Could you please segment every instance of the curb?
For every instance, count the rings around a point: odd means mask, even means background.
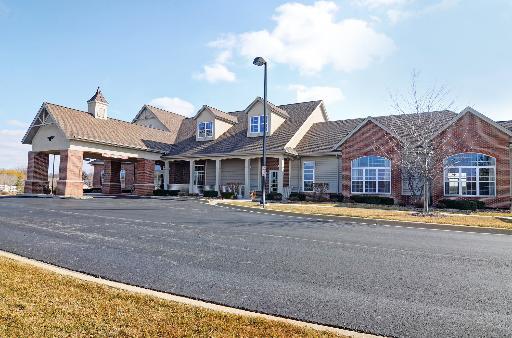
[[[306,322],[262,313],[239,309],[207,302],[148,289],[118,282],[108,280],[96,277],[32,259],[8,252],[0,250],[0,257],[7,258],[18,262],[23,263],[55,273],[63,276],[75,278],[84,281],[91,282],[110,287],[126,291],[154,297],[161,299],[198,307],[210,310],[222,312],[231,314],[258,318],[285,323],[321,331],[325,331],[353,338],[376,338],[380,336],[328,326]]]
[[[210,205],[215,206],[220,205],[244,209],[248,209],[263,210],[267,212],[272,212],[285,214],[321,217],[332,219],[351,219],[365,221],[374,221],[394,223],[411,224],[428,227],[436,226],[448,228],[452,227],[455,229],[465,232],[469,232],[476,231],[477,233],[481,233],[487,230],[497,234],[508,235],[512,235],[512,229],[493,227],[479,226],[458,224],[438,223],[433,222],[429,223],[418,221],[408,221],[366,217],[358,216],[350,216],[331,214],[309,214],[297,211],[286,211],[267,209],[263,209],[258,206],[248,206],[227,202],[221,201],[214,203],[209,203]],[[501,216],[496,218],[502,218]]]

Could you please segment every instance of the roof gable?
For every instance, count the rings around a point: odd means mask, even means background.
[[[214,117],[215,118],[228,123],[234,124],[238,122],[238,118],[232,114],[227,113],[222,111],[218,109],[207,105],[203,105],[203,106],[196,114],[193,118],[194,120],[198,118],[201,114],[202,112],[206,110],[210,112]]]
[[[273,104],[269,101],[267,99],[267,106],[270,110],[272,112],[284,118],[288,118],[289,114],[283,109]],[[259,102],[263,104],[263,98],[259,97],[256,98],[250,103],[244,111],[246,113],[247,113],[251,110],[253,106]]]
[[[465,108],[458,114],[448,123],[447,123],[435,133],[431,139],[433,139],[438,136],[444,131],[454,124],[467,114],[471,114],[483,120],[509,136],[512,137],[512,130],[507,129],[506,127],[498,123],[484,115],[479,112],[471,107],[469,106]]]
[[[136,116],[132,121],[132,124],[139,120],[144,112],[148,112],[158,120],[168,131],[176,134],[182,121],[187,118],[185,116],[156,107],[151,105],[145,104],[139,111]]]

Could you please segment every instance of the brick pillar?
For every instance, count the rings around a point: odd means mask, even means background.
[[[121,166],[125,171],[125,185],[124,189],[131,190],[133,187],[135,178],[134,171],[134,164],[130,162],[130,163],[124,162]]]
[[[135,163],[135,173],[134,194],[141,196],[149,196],[153,194],[154,186],[154,177],[155,161],[151,160],[143,159],[137,159]]]
[[[82,178],[83,156],[83,152],[75,150],[62,150],[60,153],[59,180],[57,184],[57,195],[69,196],[74,197],[79,197],[83,196],[83,182]]]
[[[120,194],[121,192],[120,174],[121,166],[121,161],[110,160],[106,159],[108,160],[104,160],[104,178],[102,188],[102,194]]]
[[[28,155],[27,178],[24,187],[24,193],[35,194],[41,194],[49,191],[48,172],[49,159],[49,155],[45,153],[29,151]]]
[[[97,164],[93,164],[93,188],[101,188],[102,184],[101,178],[101,174],[104,168],[104,166],[103,164],[95,163]]]

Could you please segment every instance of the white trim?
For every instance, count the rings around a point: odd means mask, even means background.
[[[196,134],[197,132],[197,139],[200,140],[206,140],[212,138],[214,134],[214,122],[212,121],[201,121],[199,122],[198,122],[196,127],[197,129]],[[204,124],[205,126],[204,131],[205,133],[202,137],[200,134],[200,125],[201,125]],[[205,125],[210,124],[210,128],[205,127],[207,126]],[[210,131],[210,135],[208,135],[208,130]]]
[[[302,192],[313,192],[314,190],[315,189],[306,191],[304,187],[304,181],[305,183],[304,174],[304,168],[307,162],[308,163],[313,163],[313,178],[312,182],[313,184],[315,183],[316,173],[316,162],[314,161],[303,161],[302,164]],[[308,182],[311,180],[307,180]]]
[[[448,156],[443,162],[443,195],[447,197],[493,197],[497,196],[497,179],[496,162],[496,158],[488,154],[471,152],[467,152],[465,153],[459,153]],[[471,154],[484,155],[489,157],[494,160],[494,166],[490,165],[482,166],[474,165],[476,166],[459,165],[461,166],[455,165],[446,166],[445,163],[449,158],[460,155],[464,155],[465,154]],[[476,181],[468,181],[470,182],[474,182],[476,186],[476,195],[462,193],[462,185],[461,170],[464,169],[476,169]],[[484,182],[494,183],[494,194],[486,195],[480,195],[480,169],[494,169],[494,181],[481,181]],[[458,187],[458,194],[450,194],[448,188],[448,194],[446,188],[446,183],[451,183],[447,176],[449,169],[458,169],[458,175],[457,179]],[[463,181],[468,182],[467,179]]]
[[[350,188],[351,194],[370,195],[392,195],[392,161],[386,157],[375,155],[369,155],[367,156],[362,156],[355,159],[351,160],[350,181]],[[382,158],[389,161],[389,167],[354,167],[353,162],[362,158],[366,158],[367,157],[375,157]],[[376,184],[376,192],[365,192],[367,174],[366,173],[367,170],[376,170],[376,178],[374,181]],[[379,170],[383,170],[387,169],[389,170],[389,186],[390,184],[389,192],[379,192],[379,182],[388,182],[387,180],[379,180]],[[362,181],[363,183],[363,192],[356,191],[358,192],[353,191],[353,169],[359,170],[363,170],[362,180],[357,180],[357,182]]]

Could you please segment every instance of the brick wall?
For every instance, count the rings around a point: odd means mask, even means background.
[[[135,168],[134,163],[128,163],[126,162],[121,164],[121,169],[125,170],[125,184],[124,189],[131,190],[133,187],[135,179]]]
[[[102,186],[102,193],[107,194],[120,194],[121,192],[120,174],[121,166],[121,162],[118,160],[105,159],[104,162],[104,178]]]
[[[141,196],[149,196],[153,194],[154,186],[154,178],[155,160],[139,159],[135,160],[135,173],[134,194]]]
[[[82,178],[83,162],[83,152],[75,150],[64,150],[60,152],[59,179],[57,183],[57,195],[79,197],[83,195],[83,182]]]
[[[49,188],[48,175],[49,155],[45,153],[29,151],[28,154],[27,177],[25,181],[24,188],[24,193],[29,193],[38,194],[47,193]]]
[[[190,172],[190,165],[188,161],[170,161],[169,170],[169,184],[189,184]]]
[[[511,189],[510,184],[510,177],[511,173],[510,162],[510,137],[499,129],[477,116],[468,113],[438,136],[436,141],[445,156],[444,158],[457,154],[467,152],[486,154],[496,158],[496,196],[490,197],[448,197],[452,199],[477,199],[485,202],[487,206],[501,208],[510,208]],[[444,197],[444,179],[443,175],[439,175],[433,186],[433,197],[434,203]],[[443,164],[440,159],[437,164],[438,171],[443,172]]]
[[[101,172],[103,171],[104,167],[104,165],[102,164],[93,164],[93,188],[101,188],[102,184],[101,179]]]
[[[352,160],[365,156],[372,156],[370,155],[385,157],[391,160],[391,195],[386,194],[382,195],[394,198],[396,202],[402,201],[402,197],[401,193],[402,189],[401,169],[399,165],[400,155],[396,150],[399,149],[397,140],[384,130],[370,121],[355,133],[341,146],[342,178],[342,192],[344,196],[351,196],[351,164]]]

